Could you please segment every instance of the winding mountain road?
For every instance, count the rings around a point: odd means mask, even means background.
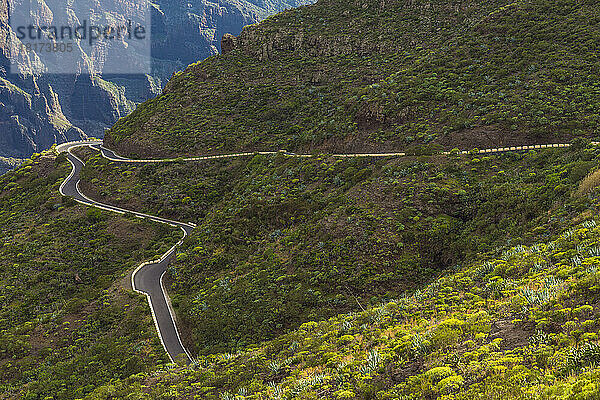
[[[133,163],[161,163],[183,161],[197,161],[252,156],[258,154],[283,154],[290,157],[310,157],[314,155],[292,153],[285,150],[277,151],[235,153],[229,154],[182,158],[154,159],[130,159],[119,155],[113,151],[104,147],[99,140],[64,143],[56,147],[58,153],[66,152],[69,161],[73,167],[71,174],[65,180],[60,187],[60,193],[73,198],[79,203],[122,214],[130,213],[140,218],[146,218],[150,220],[180,228],[183,232],[183,239],[192,232],[196,225],[166,219],[98,202],[84,195],[79,189],[80,173],[85,164],[70,151],[75,148],[87,146],[100,152],[105,159],[116,162]],[[131,274],[132,289],[146,295],[151,309],[153,318],[162,344],[171,360],[182,359],[189,364],[192,360],[191,356],[182,344],[164,285],[163,280],[167,267],[178,246],[182,243],[182,239],[158,260],[143,263]],[[456,154],[482,154],[541,149],[570,147],[570,143],[548,144],[494,148],[473,151],[460,151]],[[403,157],[408,155],[403,152],[394,153],[370,153],[334,154],[330,156],[344,158],[369,157]],[[451,155],[452,151],[443,151],[439,155]],[[596,146],[599,142],[591,142]]]
[[[119,155],[112,150],[106,148],[101,144],[97,142],[93,147],[100,151],[103,157],[111,161],[130,163],[162,163],[186,161],[199,161],[250,156],[259,154],[266,155],[283,154],[290,157],[307,158],[315,156],[314,154],[301,154],[290,152],[286,150],[270,151],[245,152],[215,155],[181,158],[149,159],[130,159]],[[562,148],[571,146],[571,143],[556,143],[552,144],[545,144],[504,147],[475,150],[476,154],[496,153],[553,148]],[[404,152],[389,152],[387,153],[339,153],[329,154],[333,157],[344,158],[357,158],[361,157],[370,158],[403,157],[412,155]],[[436,154],[440,155],[449,155],[453,153],[452,151],[444,151]],[[462,150],[456,154],[471,154],[473,151]],[[600,142],[592,142],[593,145],[598,145]]]
[[[133,272],[131,279],[132,289],[146,295],[151,309],[153,318],[162,344],[171,361],[182,359],[187,363],[191,362],[191,356],[182,344],[172,311],[168,302],[168,297],[164,288],[163,279],[169,263],[181,241],[180,241],[158,260],[144,263]],[[98,144],[98,141],[87,141],[66,143],[56,147],[59,153],[66,152],[68,161],[72,164],[72,172],[61,185],[59,190],[62,195],[71,197],[76,201],[82,204],[121,214],[130,213],[137,217],[146,219],[180,228],[183,232],[184,239],[195,227],[191,224],[170,220],[113,206],[93,200],[82,193],[79,188],[80,173],[85,163],[70,151],[75,148]]]

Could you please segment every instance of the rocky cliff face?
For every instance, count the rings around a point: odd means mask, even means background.
[[[58,97],[51,84],[39,82],[34,78],[30,78],[29,82],[25,81],[18,82],[21,86],[16,85],[4,78],[0,78],[0,130],[2,134],[0,138],[0,155],[18,157],[25,157],[42,149],[48,148],[54,143],[83,138],[85,134],[78,128],[72,125],[63,114]]]
[[[312,3],[312,0],[263,1],[253,0],[243,1],[219,0],[221,1],[191,0],[183,4],[176,4],[171,0],[158,0],[153,10],[153,57],[162,60],[178,61],[186,65],[215,54],[219,52],[221,38],[226,34],[238,34],[244,26],[255,23],[274,13],[290,8]]]
[[[11,32],[8,22],[7,0],[0,0],[0,156],[11,157],[26,157],[33,153],[47,148],[56,143],[93,136],[102,136],[105,129],[135,109],[135,105],[158,95],[171,75],[191,63],[219,53],[221,36],[227,33],[238,34],[244,26],[254,23],[273,13],[310,2],[306,0],[294,0],[269,2],[261,1],[222,1],[190,0],[184,4],[173,0],[160,0],[152,5],[152,41],[153,73],[149,75],[112,76],[108,77],[84,75],[34,75],[20,76],[9,74],[10,70],[8,38]],[[34,63],[34,59],[24,58],[22,63]]]
[[[383,0],[375,2],[363,0],[346,1],[324,0],[318,4],[322,7],[326,4],[335,18],[335,22],[325,22],[326,17],[320,22],[309,17],[305,18],[298,16],[285,26],[277,22],[287,17],[283,15],[274,17],[264,24],[259,24],[245,27],[239,36],[223,38],[227,49],[240,48],[249,55],[264,60],[275,59],[279,53],[288,58],[290,54],[313,57],[384,54],[420,47],[435,47],[449,38],[458,29],[472,26],[480,21],[482,8],[478,0],[448,1]],[[411,23],[403,29],[399,29],[392,20],[377,27],[379,34],[374,34],[366,16],[373,12],[378,14],[393,13],[402,13],[405,20]],[[502,5],[506,2],[502,0],[490,0],[490,7]],[[366,15],[364,19],[356,18],[362,14]],[[342,14],[336,11],[345,8]]]

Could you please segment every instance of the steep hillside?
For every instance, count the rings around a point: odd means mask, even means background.
[[[282,156],[258,156],[232,163],[177,163],[130,168],[103,161],[90,151],[80,152],[87,160],[85,192],[120,204],[166,215],[196,217],[202,223],[179,254],[166,282],[180,317],[186,321],[185,340],[197,356],[191,367],[159,366],[162,354],[139,298],[120,288],[119,274],[139,261],[120,259],[139,247],[150,230],[90,209],[85,212],[54,195],[61,177],[69,171],[63,159],[40,157],[3,178],[2,208],[4,296],[2,341],[4,398],[38,398],[39,394],[63,398],[103,399],[133,397],[148,399],[330,398],[369,399],[474,398],[595,398],[598,394],[598,254],[600,235],[595,217],[600,204],[593,171],[598,168],[600,148],[580,142],[571,148],[507,154],[386,159],[376,162],[338,161],[325,155],[299,161]],[[51,353],[55,363],[35,362]],[[460,261],[444,259],[450,254],[461,257]]]
[[[145,297],[132,293],[128,287],[127,272],[146,260],[153,259],[176,242],[179,232],[135,219],[131,220],[80,206],[58,194],[58,187],[71,169],[64,156],[57,158],[47,153],[35,157],[17,169],[0,177],[0,315],[0,398],[80,398],[98,386],[113,379],[147,371],[168,360],[157,337]]]
[[[0,228],[6,238],[0,263],[0,395],[7,398],[168,399],[589,399],[600,398],[600,227],[600,147],[588,140],[597,133],[599,3],[583,0],[456,1],[452,0],[326,1],[280,14],[222,40],[224,55],[211,57],[175,75],[161,96],[145,103],[111,129],[104,144],[127,155],[156,156],[232,152],[239,149],[288,149],[284,152],[198,161],[172,160],[162,163],[124,163],[105,160],[92,147],[75,150],[85,162],[80,188],[91,197],[117,206],[197,224],[178,250],[162,282],[171,299],[183,342],[195,360],[189,367],[167,363],[151,328],[149,310],[122,283],[127,269],[171,244],[177,233],[142,222],[84,209],[55,195],[60,178],[69,172],[63,156],[41,155],[0,180]],[[481,154],[475,147],[569,140],[571,147]],[[410,153],[404,157],[344,157],[333,152],[363,153],[394,148]],[[465,153],[435,154],[440,147],[473,149]],[[289,151],[305,151],[313,156],[295,158]]]
[[[597,135],[598,59],[594,49],[600,38],[597,2],[536,2],[323,2],[273,17],[223,41],[224,54],[193,65],[172,79],[161,96],[140,106],[131,116],[118,122],[108,133],[105,143],[123,153],[136,156],[170,156],[270,149],[312,152],[316,156],[305,159],[259,155],[245,159],[132,167],[107,162],[88,151],[84,187],[95,195],[164,215],[197,220],[198,226],[169,270],[169,285],[187,345],[200,356],[193,368],[163,375],[149,388],[149,376],[117,382],[96,391],[134,392],[151,399],[163,396],[219,398],[344,398],[368,399],[449,398],[596,398],[599,354],[597,315],[597,192],[578,196],[582,179],[594,187],[597,181],[585,175],[598,168],[598,149],[579,140],[572,149],[487,156],[424,156],[401,159],[340,159],[320,152],[360,152],[409,149],[417,154],[432,154],[440,146],[448,149],[563,141]]]
[[[325,0],[316,4],[269,18],[264,23],[246,28],[238,38],[226,38],[228,53],[191,66],[168,83],[163,95],[142,105],[130,118],[119,121],[108,134],[107,142],[125,153],[134,155],[224,152],[237,149],[271,149],[341,151],[400,149],[430,143],[451,148],[460,145],[471,147],[564,140],[577,136],[592,136],[598,133],[598,54],[596,49],[600,39],[598,2],[589,1],[451,1],[342,2]]]
[[[598,322],[600,293],[598,265],[600,231],[595,220],[588,220],[584,213],[581,217],[587,221],[573,226],[554,239],[514,247],[482,256],[480,260],[445,276],[409,295],[390,300],[364,311],[341,315],[325,321],[304,323],[300,328],[278,338],[240,352],[200,357],[191,369],[159,372],[157,376],[139,375],[126,380],[115,381],[95,391],[88,399],[105,399],[108,392],[116,397],[134,394],[145,399],[173,398],[240,399],[445,399],[597,399],[600,394],[599,380],[600,345],[598,341]],[[579,217],[564,226],[582,222]]]
[[[235,350],[280,334],[307,321],[318,320],[378,303],[415,289],[447,270],[473,261],[478,255],[503,246],[530,242],[536,238],[548,238],[564,229],[562,218],[572,217],[587,202],[570,196],[577,184],[597,163],[593,155],[582,150],[554,150],[518,155],[514,154],[461,158],[413,158],[381,160],[355,159],[346,160],[323,156],[306,159],[294,159],[283,156],[257,156],[239,160],[135,167],[113,165],[90,151],[82,187],[94,196],[127,207],[182,220],[197,220],[198,226],[170,268],[174,303],[188,328],[188,345],[201,353]]]

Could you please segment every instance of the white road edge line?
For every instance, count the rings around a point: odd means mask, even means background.
[[[158,336],[163,347],[172,364],[175,362],[168,350],[164,342],[159,326],[155,311],[151,300],[150,295],[140,290],[135,287],[135,276],[144,266],[161,262],[175,251],[177,247],[183,243],[183,239],[188,236],[185,230],[182,226],[174,225],[166,219],[156,219],[157,217],[142,213],[138,213],[112,206],[106,207],[100,203],[93,200],[82,193],[79,187],[80,180],[76,184],[76,190],[88,203],[73,198],[76,202],[89,207],[93,207],[120,214],[124,214],[129,212],[141,218],[149,217],[152,221],[178,227],[183,231],[183,238],[169,249],[159,260],[142,262],[131,274],[131,282],[132,290],[146,296]],[[194,360],[182,342],[179,333],[170,305],[168,302],[169,297],[165,290],[162,279],[165,273],[163,272],[160,279],[160,284],[175,330],[179,342],[190,362]],[[68,177],[63,181],[59,188],[60,195],[65,195],[63,189],[67,182],[72,178],[75,173],[75,164],[68,160],[72,166],[72,170]],[[82,160],[71,152],[71,148],[80,147],[80,146],[73,146],[67,149],[68,153],[83,164]],[[89,146],[89,144],[80,144],[83,146]],[[190,224],[183,223],[186,225],[191,226]]]
[[[181,158],[151,159],[129,159],[118,154],[114,151],[107,149],[102,144],[99,148],[111,151],[117,158],[102,154],[103,158],[113,162],[134,163],[164,163],[182,161],[201,161],[228,158],[235,158],[256,155],[266,155],[283,154],[288,157],[301,158],[307,158],[317,156],[316,154],[299,154],[288,152],[284,150],[276,151],[262,151],[214,155],[210,155]],[[469,154],[496,153],[540,149],[570,147],[572,143],[552,143],[550,144],[544,144],[517,146],[467,150],[459,150],[458,154]],[[409,155],[404,152],[393,152],[391,153],[338,153],[330,154],[330,156],[342,158],[357,157],[404,157]],[[450,155],[452,151],[440,151],[442,152],[430,154],[433,155]],[[600,142],[595,141],[591,141],[590,144],[599,146]],[[97,145],[93,143],[91,146]]]
[[[172,223],[184,224],[193,229],[197,225],[190,223],[183,223],[165,219],[112,206],[106,207],[84,195],[80,190],[78,181],[76,185],[76,190],[89,204],[76,199],[73,200],[83,205],[96,207],[104,210],[121,214],[131,213],[140,218],[148,218],[153,221],[178,227],[184,232],[183,238],[168,251],[157,261],[144,262],[131,273],[131,284],[133,291],[146,295],[160,341],[171,362],[175,363],[166,347],[161,333],[151,299],[149,294],[135,288],[135,275],[142,268],[147,265],[161,262],[173,252],[183,241],[187,234],[182,226],[175,225]],[[135,163],[153,163],[183,161],[196,161],[225,158],[235,158],[257,154],[264,155],[271,155],[281,153],[289,157],[312,157],[312,154],[294,154],[283,150],[275,152],[269,151],[240,153],[173,159],[156,159],[138,160],[125,158],[112,151],[120,159],[107,156],[100,150],[101,156],[109,161]],[[570,147],[572,143],[562,143],[560,144],[551,144],[496,148],[478,150],[473,154],[516,151],[533,149]],[[72,153],[71,148],[87,146],[95,150],[92,146],[100,144],[100,149],[104,148],[102,140],[92,142],[86,141],[68,142],[56,147],[57,151],[61,153],[61,148],[68,146],[67,152],[83,164],[83,161]],[[179,342],[189,360],[193,360],[188,351],[182,343],[171,307],[168,301],[169,297],[164,287],[163,278],[166,271],[160,276],[160,283]],[[343,154],[331,154],[335,157],[403,157],[407,154],[401,151],[396,153],[365,153]],[[75,172],[75,165],[69,160],[73,168],[70,174],[61,184],[59,191],[64,196],[63,189],[66,184],[73,176]],[[450,151],[443,151],[440,155],[450,155]],[[458,154],[470,154],[470,151],[464,150]],[[598,145],[600,142],[592,141],[591,145]],[[74,145],[81,142],[79,146]]]
[[[133,291],[142,294],[146,297],[151,310],[152,317],[161,343],[171,362],[171,363],[175,363],[164,342],[159,326],[153,305],[149,294],[136,288],[135,283],[135,276],[137,272],[147,265],[159,263],[161,262],[173,252],[174,252],[179,245],[183,243],[183,239],[188,236],[186,232],[181,226],[180,228],[184,234],[182,239],[168,250],[159,260],[148,261],[141,264],[131,273],[131,286]],[[181,340],[174,316],[171,310],[171,306],[168,301],[169,297],[164,287],[163,280],[163,276],[165,275],[166,271],[161,274],[160,281],[161,289],[169,310],[170,316],[173,322],[178,340],[190,362],[194,359],[183,344]]]
[[[165,288],[163,279],[167,271],[164,271],[161,275],[160,279],[160,283],[162,291],[166,301],[168,310],[174,325],[177,338],[179,342],[185,353],[191,362],[193,359],[189,352],[183,344],[179,333],[179,329],[177,328],[176,321],[172,308],[168,294]]]

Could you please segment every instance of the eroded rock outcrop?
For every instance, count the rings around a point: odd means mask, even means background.
[[[236,48],[237,44],[237,40],[235,36],[228,33],[226,33],[223,37],[221,41],[221,45],[222,53],[224,54],[228,53],[232,51]]]
[[[7,0],[0,0],[0,156],[13,157],[27,157],[32,153],[48,148],[54,143],[94,136],[102,136],[104,131],[122,117],[134,110],[136,105],[159,94],[173,73],[192,63],[218,53],[221,49],[221,37],[226,36],[232,43],[225,43],[225,51],[235,48],[236,38],[230,34],[239,34],[245,25],[252,24],[272,14],[291,7],[309,3],[313,0],[291,0],[268,4],[254,0],[244,1],[221,1],[191,0],[183,4],[170,0],[161,0],[151,4],[153,75],[132,75],[103,77],[98,75],[47,75],[39,76],[33,73],[36,56],[23,54],[19,57],[22,75],[10,75],[9,36],[11,31],[8,25]],[[38,17],[49,23],[53,15],[49,12]]]

